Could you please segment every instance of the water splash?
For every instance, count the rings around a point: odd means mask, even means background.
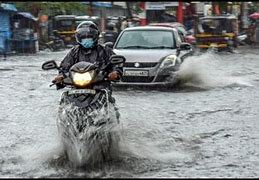
[[[57,122],[62,141],[64,145],[64,148],[68,156],[70,161],[76,166],[94,166],[98,163],[102,163],[105,159],[109,158],[111,146],[116,143],[114,135],[116,134],[118,127],[119,120],[118,113],[115,108],[114,104],[108,103],[107,109],[104,105],[100,110],[99,108],[95,109],[90,108],[84,109],[72,105],[72,104],[61,106],[59,112],[59,117]]]
[[[204,89],[208,89],[220,87],[232,87],[253,86],[252,82],[251,82],[243,77],[238,77],[229,75],[225,66],[227,60],[225,56],[221,56],[213,51],[209,51],[198,56],[199,55],[192,56],[185,59],[179,70],[178,74],[181,81],[182,85],[186,86],[197,87]]]

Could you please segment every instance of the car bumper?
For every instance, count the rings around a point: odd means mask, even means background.
[[[179,81],[177,80],[179,79],[175,79],[169,82],[157,82],[145,83],[129,82],[117,82],[112,84],[112,85],[115,89],[122,88],[126,88],[143,89],[169,89],[175,87]]]
[[[198,48],[209,48],[213,47],[220,48],[224,48],[228,46],[227,44],[211,44],[209,45],[197,45]]]

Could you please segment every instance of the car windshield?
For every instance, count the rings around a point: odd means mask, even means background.
[[[235,20],[223,19],[205,19],[201,20],[201,26],[204,32],[207,33],[221,33],[223,31],[227,31],[225,32],[230,33],[234,31],[235,24]]]
[[[74,30],[75,26],[74,24],[74,20],[60,20],[56,22],[58,24],[56,25],[59,30],[62,31],[70,31]]]
[[[176,48],[174,38],[173,32],[169,31],[159,30],[136,30],[134,31],[125,31],[120,38],[115,48],[118,49],[172,49]]]

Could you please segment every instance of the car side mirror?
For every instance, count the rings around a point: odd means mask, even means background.
[[[114,65],[116,65],[124,63],[126,60],[126,58],[124,56],[120,55],[112,55],[110,58],[111,63]]]
[[[179,49],[180,50],[191,50],[192,48],[191,44],[187,43],[181,43]]]
[[[111,48],[113,48],[114,43],[112,42],[107,42],[103,45],[110,47]]]
[[[55,60],[49,60],[51,61],[47,61],[42,64],[42,68],[43,70],[58,69],[58,65],[56,64]]]

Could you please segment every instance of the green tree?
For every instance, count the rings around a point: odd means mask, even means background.
[[[87,6],[84,4],[80,2],[28,2],[14,2],[14,3],[19,11],[26,11],[31,13],[35,16],[38,17],[40,13],[41,14],[53,15],[53,16],[61,14],[69,14],[82,15],[86,15],[87,13]]]

